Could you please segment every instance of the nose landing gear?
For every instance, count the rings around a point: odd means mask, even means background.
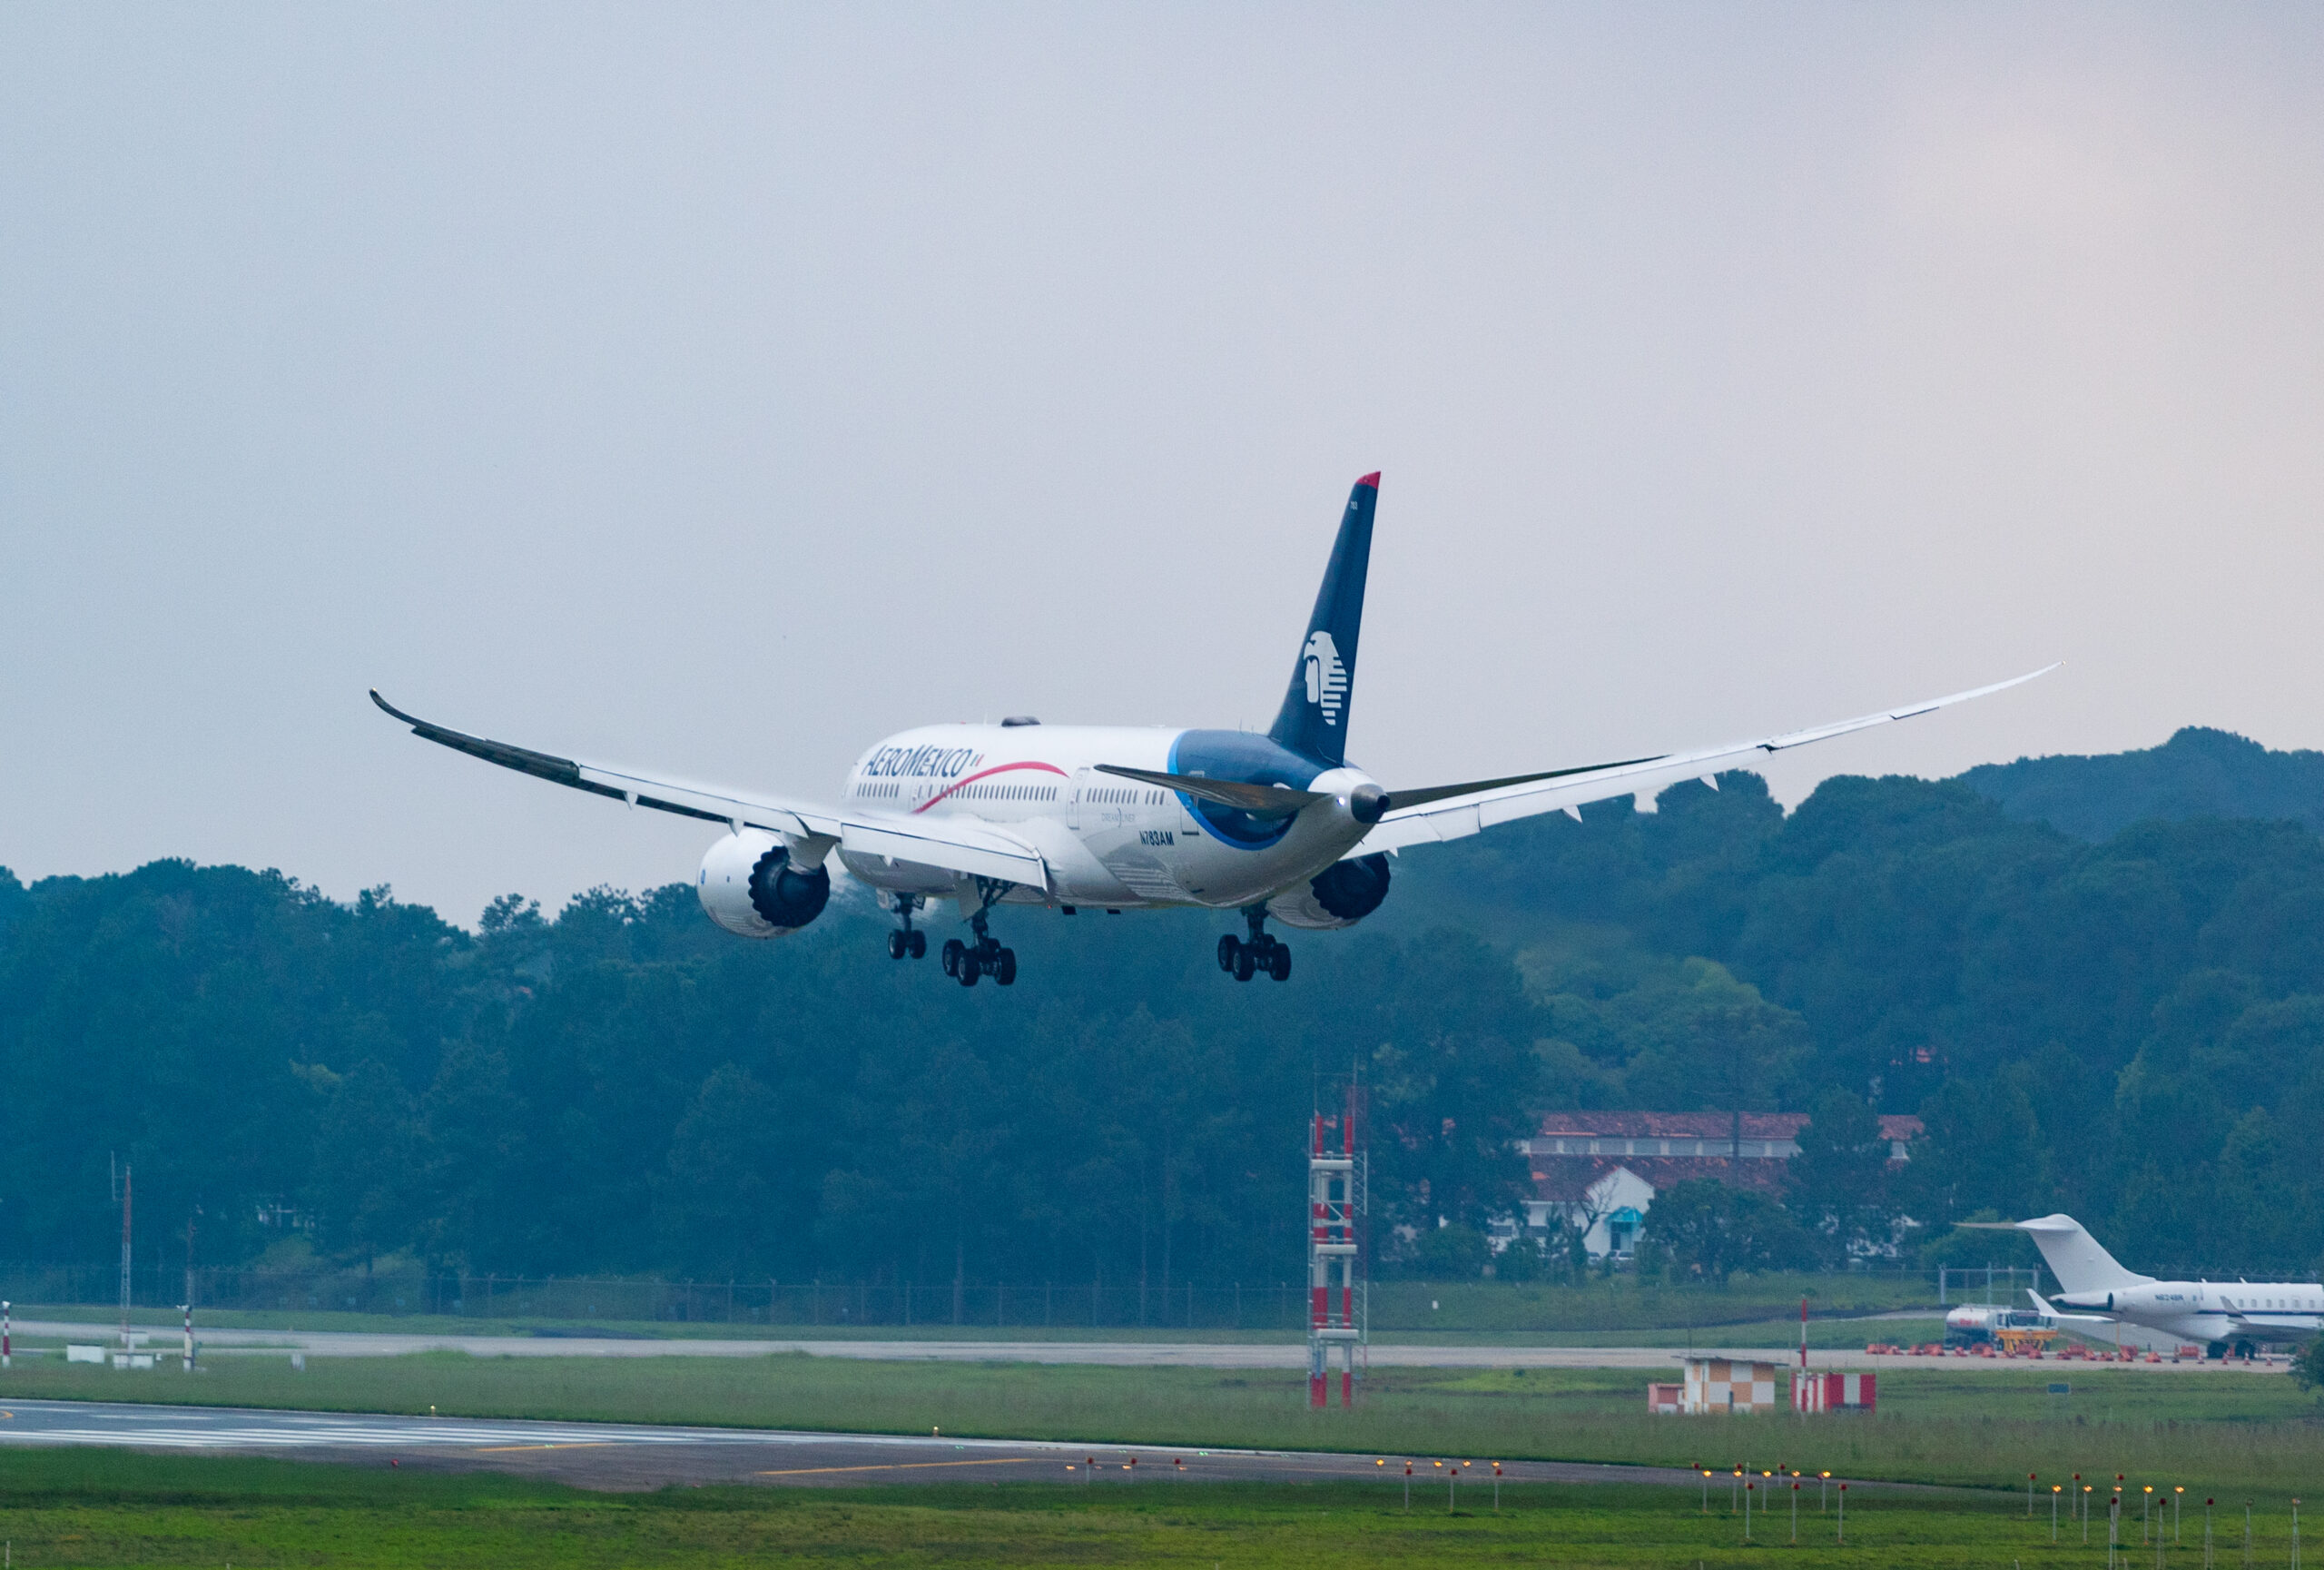
[[[1262,971],[1278,982],[1287,981],[1291,973],[1291,953],[1287,945],[1264,931],[1265,906],[1247,907],[1244,912],[1252,935],[1246,940],[1239,940],[1232,933],[1221,935],[1216,953],[1221,971],[1233,974],[1238,982],[1247,982]]]
[[[941,949],[941,963],[945,973],[957,979],[963,987],[975,986],[981,976],[990,974],[1000,986],[1012,986],[1017,975],[1017,961],[1013,949],[1003,946],[989,933],[985,913],[980,910],[970,920],[975,942],[966,944],[957,938],[947,940]]]
[[[901,925],[900,929],[887,935],[888,956],[892,960],[924,958],[927,947],[926,933],[912,927],[912,913],[922,902],[922,896],[915,894],[898,894],[893,907],[898,911]]]

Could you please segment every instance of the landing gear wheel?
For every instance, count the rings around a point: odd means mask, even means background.
[[[1004,987],[1013,985],[1017,973],[1017,960],[1012,948],[1003,947],[999,952],[993,973],[998,984]]]
[[[944,943],[940,952],[941,965],[944,973],[949,976],[958,976],[966,948],[959,939],[950,939]]]
[[[1277,942],[1273,946],[1269,956],[1268,970],[1273,980],[1279,982],[1287,981],[1291,973],[1291,953],[1287,945]]]
[[[927,950],[927,939],[924,932],[915,930],[904,935],[907,941],[907,950],[910,958],[916,960],[925,957]]]
[[[1257,964],[1256,953],[1252,945],[1238,945],[1235,959],[1233,973],[1238,982],[1246,982],[1251,980],[1256,972]]]
[[[1241,946],[1236,937],[1231,933],[1219,937],[1216,952],[1218,965],[1222,972],[1232,973],[1236,966],[1237,953]]]
[[[900,931],[890,933],[887,936],[887,947],[889,957],[892,960],[900,960],[904,957],[907,948],[907,935]]]
[[[982,967],[978,956],[972,953],[964,953],[959,961],[957,972],[958,980],[963,987],[973,987],[978,982]]]

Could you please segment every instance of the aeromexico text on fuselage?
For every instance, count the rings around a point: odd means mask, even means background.
[[[1050,864],[1051,889],[1016,888],[1000,896],[1004,902],[1118,908],[1143,905],[1244,906],[1330,868],[1362,839],[1366,825],[1339,813],[1260,816],[1097,770],[1099,765],[1343,795],[1371,777],[1354,767],[1328,768],[1263,736],[1245,732],[1147,727],[1048,726],[1021,721],[1009,726],[931,726],[887,738],[866,753],[848,777],[846,805],[910,817],[953,814],[993,825],[1031,844]],[[949,898],[960,880],[946,869],[841,850],[842,862],[861,880],[891,893]],[[1293,924],[1340,925],[1342,918],[1302,923],[1295,911]]]

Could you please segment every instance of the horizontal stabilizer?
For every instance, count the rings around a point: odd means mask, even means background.
[[[1537,782],[1597,773],[1604,770],[1630,767],[1659,762],[1660,755],[1587,765],[1581,765],[1502,778],[1411,790],[1398,790],[1389,794],[1381,805],[1383,813],[1417,807],[1456,797]]]
[[[1098,765],[1096,771],[1176,791],[1258,817],[1290,817],[1312,804],[1331,799],[1330,794],[1286,787],[1137,769],[1119,765]]]

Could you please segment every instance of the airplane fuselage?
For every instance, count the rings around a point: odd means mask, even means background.
[[[1050,887],[1013,886],[1002,901],[1110,909],[1177,905],[1224,908],[1248,906],[1326,871],[1349,853],[1369,830],[1346,809],[1346,794],[1371,778],[1354,766],[1325,769],[1260,735],[1231,731],[1019,724],[927,726],[886,737],[860,756],[844,783],[842,806],[850,813],[906,819],[964,817],[990,825],[1034,847],[1049,866]],[[1286,816],[1263,817],[1098,770],[1099,764],[1323,792],[1334,797]],[[961,876],[944,868],[842,848],[837,853],[850,874],[890,894],[953,897]]]
[[[2154,1281],[2118,1287],[2112,1290],[2061,1294],[2053,1300],[2058,1307],[2111,1315],[2119,1320],[2200,1344],[2289,1340],[2314,1335],[2324,1321],[2324,1283]]]

